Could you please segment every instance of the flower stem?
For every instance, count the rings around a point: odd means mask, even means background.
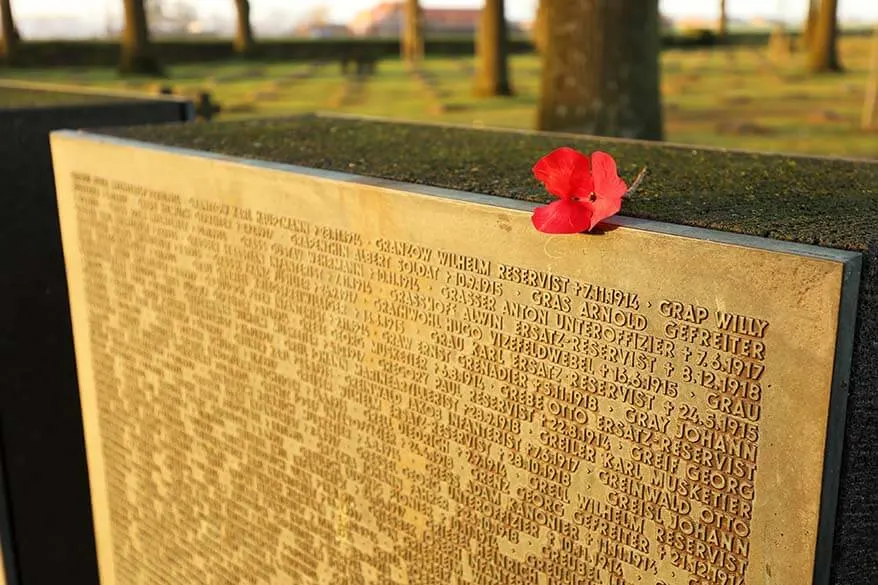
[[[634,180],[630,187],[625,194],[626,197],[630,197],[636,190],[640,185],[645,178],[648,172],[648,167],[643,167]]]

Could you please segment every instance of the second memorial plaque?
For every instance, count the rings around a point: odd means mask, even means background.
[[[729,585],[814,582],[831,537],[834,487],[823,478],[838,457],[840,429],[828,423],[843,408],[844,352],[836,356],[844,296],[855,290],[857,258],[854,254],[632,221],[599,236],[551,237],[535,232],[521,203],[287,167],[247,164],[80,134],[55,134],[53,144],[103,582],[396,583]]]

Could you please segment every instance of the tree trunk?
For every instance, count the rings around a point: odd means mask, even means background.
[[[807,17],[802,35],[802,41],[805,48],[811,48],[813,44],[819,13],[819,0],[809,0],[809,8]]]
[[[813,73],[834,72],[844,71],[839,60],[837,46],[837,35],[838,31],[837,16],[838,0],[822,0],[819,11],[813,37],[813,41],[808,53],[808,70]]]
[[[481,16],[479,33],[477,39],[477,54],[478,64],[475,81],[475,94],[484,97],[514,95],[509,80],[508,53],[508,30],[505,15],[505,0],[485,0]]]
[[[532,34],[533,43],[536,49],[539,54],[544,54],[547,42],[548,30],[547,32],[548,21],[547,17],[548,5],[549,0],[538,0],[538,6],[533,25]]]
[[[255,47],[255,43],[250,18],[250,4],[249,0],[235,0],[237,12],[237,24],[236,35],[234,43],[235,50],[238,55],[246,57],[253,55]]]
[[[720,0],[720,14],[718,36],[721,41],[726,41],[728,36],[728,21],[727,4],[727,0]]]
[[[408,65],[413,66],[420,62],[423,58],[424,54],[424,45],[423,14],[418,0],[406,0],[405,3],[403,19],[403,28],[401,39],[402,58]]]
[[[878,128],[878,27],[876,27],[873,37],[873,43],[871,69],[866,87],[866,93],[862,121],[862,127],[865,131]]]
[[[543,59],[540,102],[538,109],[537,128],[541,130],[576,132],[604,136],[661,140],[663,136],[660,88],[660,26],[658,0],[545,0],[548,6],[548,25],[547,46]]]
[[[14,63],[16,55],[19,36],[14,20],[11,7],[11,0],[0,0],[0,61],[9,64]]]
[[[162,69],[153,52],[150,40],[144,0],[124,0],[124,28],[122,38],[120,71],[123,75],[134,74],[162,76]]]

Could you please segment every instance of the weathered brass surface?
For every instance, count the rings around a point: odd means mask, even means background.
[[[836,257],[798,254],[687,237],[627,226],[592,236],[551,237],[535,232],[526,211],[399,190],[370,179],[290,172],[64,133],[52,139],[73,318],[102,580],[105,585],[140,583],[590,583],[604,585],[783,585],[812,583],[844,263]]]

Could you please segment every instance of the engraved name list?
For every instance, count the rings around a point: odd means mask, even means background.
[[[642,293],[395,239],[377,238],[296,218],[75,173],[75,202],[111,518],[115,572],[121,582],[137,582],[140,574],[177,583],[217,582],[442,583],[742,585],[747,576],[763,394],[771,392],[767,319],[708,307],[684,298],[654,298]]]

